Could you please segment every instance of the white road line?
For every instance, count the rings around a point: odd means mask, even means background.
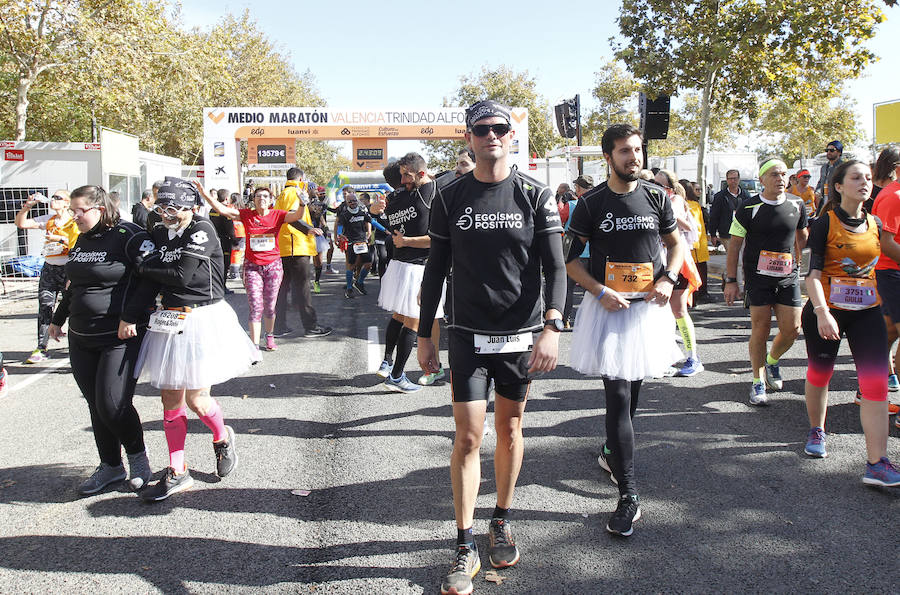
[[[57,360],[50,364],[45,366],[45,370],[39,373],[33,374],[24,380],[10,385],[10,395],[18,390],[23,389],[39,380],[50,373],[52,370],[69,364],[69,358],[64,358],[66,359]]]
[[[382,361],[381,346],[379,340],[379,327],[375,326],[369,326],[368,329],[367,356],[367,372],[371,373],[378,370]]]

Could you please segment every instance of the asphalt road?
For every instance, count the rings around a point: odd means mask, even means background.
[[[0,316],[0,336],[14,390],[0,402],[0,592],[166,592],[435,593],[449,565],[455,535],[448,465],[453,432],[448,385],[438,385],[408,396],[387,392],[368,369],[368,326],[384,326],[388,315],[376,307],[378,279],[369,281],[370,296],[344,300],[339,275],[330,275],[314,301],[322,322],[337,328],[328,339],[287,338],[252,371],[212,389],[236,433],[240,467],[222,482],[215,475],[210,433],[191,415],[186,455],[196,482],[194,489],[150,506],[122,488],[80,499],[74,490],[98,462],[86,408],[59,347],[46,367],[21,365],[33,346],[33,313]],[[517,567],[501,571],[502,584],[486,581],[484,569],[476,579],[476,593],[725,592],[900,592],[894,572],[900,549],[900,491],[862,486],[865,453],[854,399],[855,374],[845,346],[832,385],[827,460],[811,460],[802,453],[807,427],[802,391],[806,354],[801,339],[782,360],[785,390],[771,395],[768,408],[748,406],[749,370],[746,353],[749,321],[745,311],[716,302],[693,310],[705,372],[692,378],[646,381],[637,418],[637,473],[644,514],[630,539],[614,538],[603,529],[618,495],[595,462],[604,432],[602,383],[567,368],[569,334],[561,339],[561,367],[534,383],[525,418],[525,459],[516,494],[512,525],[523,557]],[[135,397],[154,470],[168,463],[158,396],[150,385],[140,384]],[[487,522],[494,505],[493,434],[483,444],[483,477],[475,524],[486,570]],[[900,431],[892,427],[888,455],[900,461]],[[228,298],[243,320],[247,308],[241,292]],[[295,312],[289,325],[301,328]]]

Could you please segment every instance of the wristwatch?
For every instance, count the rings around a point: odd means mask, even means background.
[[[663,276],[669,280],[673,285],[677,285],[679,276],[678,273],[673,272],[669,271],[665,271]]]
[[[728,284],[733,283],[737,283],[738,281],[739,280],[735,277],[726,277],[725,279],[725,283]]]
[[[565,327],[561,319],[553,318],[555,319],[549,319],[544,321],[544,326],[545,328],[549,327],[558,332],[562,332],[565,328]]]

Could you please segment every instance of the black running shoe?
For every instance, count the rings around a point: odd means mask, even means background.
[[[294,332],[294,329],[286,327],[282,328],[276,329],[272,332],[274,337],[279,338],[286,336]]]
[[[358,282],[357,282],[353,284],[353,286],[356,290],[358,292],[362,295],[367,295],[368,292],[362,284]]]
[[[347,289],[344,294],[345,298],[350,299],[354,298],[356,296],[355,295],[352,289]]]
[[[465,545],[458,545],[454,564],[442,582],[441,587],[441,595],[467,595],[473,592],[473,584],[472,580],[477,574],[481,567],[479,554],[476,547],[469,547]]]
[[[616,510],[611,517],[606,528],[610,533],[617,534],[623,536],[630,536],[633,532],[633,523],[640,519],[641,515],[641,511],[639,503],[639,498],[637,494],[625,494],[620,497]]]
[[[490,540],[489,553],[489,558],[491,565],[495,568],[503,568],[513,566],[518,562],[520,556],[517,547],[512,538],[511,531],[511,527],[509,521],[504,519],[494,518],[490,521],[489,530],[489,536]]]
[[[217,474],[220,478],[224,478],[233,471],[237,464],[238,458],[235,448],[235,432],[231,426],[225,425],[228,435],[225,440],[213,443],[214,451],[216,459],[217,470]]]
[[[173,494],[189,489],[193,484],[193,480],[188,470],[181,474],[176,474],[173,468],[170,467],[166,469],[165,474],[156,484],[144,488],[140,493],[141,498],[148,502],[164,500]]]
[[[324,327],[317,324],[315,327],[306,331],[304,337],[308,338],[323,337],[330,335],[333,331],[332,327]]]

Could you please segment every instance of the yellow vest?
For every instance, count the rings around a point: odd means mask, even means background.
[[[317,254],[315,238],[300,231],[288,224],[284,224],[281,228],[279,239],[280,254],[282,257],[289,256],[313,256]],[[306,191],[306,182],[289,180],[284,189],[275,201],[274,208],[290,212],[296,210],[299,203],[298,190]],[[312,226],[309,208],[306,208],[301,220]]]
[[[708,240],[702,212],[702,207],[698,201],[686,200],[687,206],[690,213],[697,222],[699,230],[699,239],[692,247],[692,254],[695,262],[701,263],[709,261]]]

